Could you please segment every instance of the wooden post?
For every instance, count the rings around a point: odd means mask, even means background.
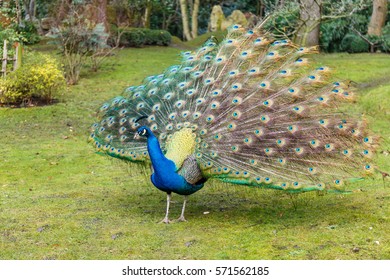
[[[13,69],[14,71],[20,67],[22,63],[22,46],[21,44],[17,42],[16,44],[16,48],[15,52],[14,61]]]
[[[1,70],[3,77],[6,77],[7,63],[7,42],[5,39],[4,41],[3,53],[2,66],[2,70]]]

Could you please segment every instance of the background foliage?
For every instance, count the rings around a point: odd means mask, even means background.
[[[58,96],[59,92],[64,89],[64,78],[60,67],[55,59],[49,55],[36,52],[25,53],[23,65],[15,71],[9,73],[6,78],[0,79],[0,103],[13,104],[18,104],[47,103],[52,102],[54,97]]]

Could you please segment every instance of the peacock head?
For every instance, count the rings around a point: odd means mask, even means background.
[[[149,137],[152,133],[150,129],[146,126],[141,126],[137,128],[137,131],[134,136],[134,139],[138,139],[142,136],[145,137]],[[147,116],[141,116],[135,120],[135,123],[137,123],[141,120],[149,117]]]
[[[149,137],[152,133],[150,129],[148,127],[144,126],[140,126],[137,130],[136,136],[138,136]]]

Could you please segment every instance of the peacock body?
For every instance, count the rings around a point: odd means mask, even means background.
[[[340,102],[354,101],[354,94],[347,82],[329,81],[330,69],[326,67],[312,68],[307,55],[316,52],[315,48],[297,47],[287,39],[277,40],[259,26],[249,30],[234,24],[221,44],[210,38],[199,50],[183,53],[182,64],[169,67],[162,74],[146,78],[142,85],[127,88],[124,94],[105,103],[100,109],[100,121],[93,125],[90,139],[98,150],[116,158],[133,162],[150,162],[152,167],[151,181],[159,189],[167,193],[167,212],[163,222],[168,222],[169,204],[172,192],[187,196],[201,189],[208,178],[215,178],[226,182],[293,192],[301,192],[317,190],[342,191],[352,181],[358,180],[374,169],[369,161],[374,151],[375,139],[367,134],[365,122],[355,116],[343,113],[337,108]],[[184,220],[185,199],[181,216],[178,220]]]

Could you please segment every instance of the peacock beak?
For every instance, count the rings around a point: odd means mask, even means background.
[[[135,133],[134,138],[136,140],[140,139],[141,138],[138,133]]]

